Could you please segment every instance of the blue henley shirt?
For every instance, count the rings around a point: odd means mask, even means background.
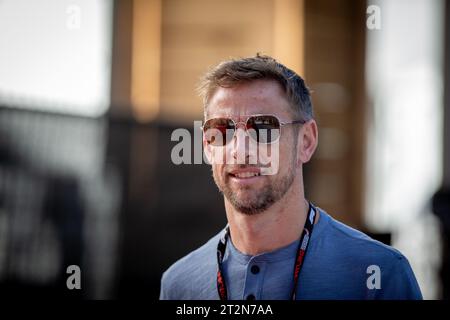
[[[296,299],[422,299],[421,291],[408,261],[398,250],[372,239],[366,235],[339,222],[319,208],[320,217],[314,228],[308,249],[304,261],[296,290]],[[299,240],[277,250],[252,256],[243,254],[236,249],[229,237],[223,262],[224,274],[228,292],[228,299],[235,300],[249,299],[270,300],[290,299],[293,288],[293,267]],[[162,276],[160,296],[161,300],[210,300],[219,299],[216,280],[217,272],[217,246],[221,233],[219,233],[201,247],[174,263]]]

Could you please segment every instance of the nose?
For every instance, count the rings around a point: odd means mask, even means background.
[[[236,130],[233,138],[232,145],[232,150],[231,152],[234,163],[239,164],[257,164],[252,162],[254,152],[251,150],[253,149],[251,145],[250,138],[247,131],[244,123],[236,123]]]

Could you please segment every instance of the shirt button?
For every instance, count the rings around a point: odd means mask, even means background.
[[[255,296],[253,294],[249,294],[246,298],[246,300],[255,300]]]
[[[253,265],[251,268],[251,272],[254,274],[258,274],[260,270],[260,269],[257,265]]]

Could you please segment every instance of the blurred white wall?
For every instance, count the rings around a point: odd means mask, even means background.
[[[368,226],[375,230],[393,232],[393,246],[401,250],[408,258],[415,272],[425,298],[432,299],[438,297],[439,291],[437,273],[440,252],[437,223],[435,217],[431,214],[430,199],[441,183],[442,174],[443,56],[443,5],[443,1],[411,0],[400,0],[392,1],[381,0],[368,2],[380,9],[379,29],[367,30],[367,89],[371,110],[368,121],[369,129],[367,148],[367,198],[366,219]]]
[[[112,0],[42,0],[38,1],[16,0],[1,0],[0,5],[0,104],[59,112],[87,116],[99,116],[109,107],[110,93],[111,36],[112,22]]]

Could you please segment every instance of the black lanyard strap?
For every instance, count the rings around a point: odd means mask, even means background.
[[[309,213],[305,222],[305,225],[300,240],[296,255],[293,273],[294,277],[294,283],[293,290],[291,294],[291,299],[295,300],[299,276],[311,237],[317,210],[309,201]],[[223,273],[222,265],[224,256],[226,251],[226,247],[230,232],[229,230],[229,226],[227,225],[219,241],[217,249],[217,259],[218,263],[217,280],[217,288],[219,296],[221,300],[227,300],[228,298],[227,289]]]

